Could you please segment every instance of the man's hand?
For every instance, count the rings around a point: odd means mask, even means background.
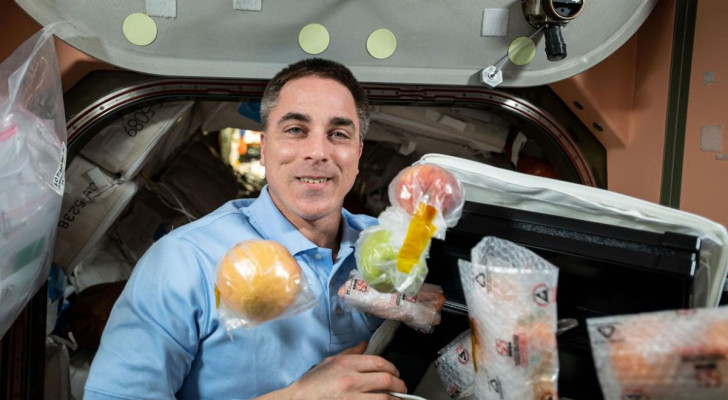
[[[359,400],[393,400],[398,398],[386,394],[389,392],[406,393],[407,389],[404,383],[399,377],[399,372],[393,364],[381,357],[377,356],[362,355],[366,348],[366,341],[356,346],[345,350],[334,356],[325,358],[321,363],[313,368],[290,386],[278,392],[271,393],[268,395],[280,395],[287,399],[316,400],[334,399]],[[268,399],[267,395],[259,399]]]

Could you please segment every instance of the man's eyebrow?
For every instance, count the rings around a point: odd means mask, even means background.
[[[354,123],[351,119],[343,117],[335,117],[331,119],[330,118],[329,124],[335,126],[350,126],[355,129],[355,125]]]
[[[295,120],[303,122],[311,122],[311,118],[307,115],[302,113],[296,112],[288,112],[278,120],[278,125],[291,120]]]

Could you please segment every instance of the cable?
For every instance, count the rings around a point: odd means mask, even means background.
[[[158,183],[153,183],[150,187],[155,193],[159,199],[163,204],[171,209],[181,213],[187,218],[189,222],[196,221],[198,217],[189,212],[184,206],[182,202],[172,189],[167,185],[161,182],[156,182]],[[170,203],[165,197],[157,188],[162,188],[166,190],[172,198],[177,204],[177,206]]]

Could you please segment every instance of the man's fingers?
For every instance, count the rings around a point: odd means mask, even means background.
[[[365,358],[364,363],[363,369],[360,369],[361,372],[385,372],[392,375],[396,377],[400,376],[399,372],[395,365],[387,360],[379,356],[361,356]]]
[[[342,357],[338,357],[333,361],[344,368],[351,369],[362,373],[377,372],[384,372],[392,375],[396,377],[400,376],[399,372],[394,364],[379,356],[365,355],[350,355]]]
[[[364,373],[359,376],[357,382],[357,388],[363,392],[387,392],[406,393],[407,389],[404,381],[388,373],[380,372],[374,372],[370,373]]]

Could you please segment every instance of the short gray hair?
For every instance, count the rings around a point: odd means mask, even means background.
[[[360,138],[362,142],[369,128],[370,113],[368,99],[365,91],[348,68],[342,64],[329,60],[317,58],[309,58],[289,65],[274,76],[267,85],[262,96],[260,114],[264,131],[268,126],[268,119],[272,110],[276,105],[281,90],[285,84],[293,80],[311,76],[335,80],[343,85],[349,90],[353,97],[359,120],[359,132]]]

